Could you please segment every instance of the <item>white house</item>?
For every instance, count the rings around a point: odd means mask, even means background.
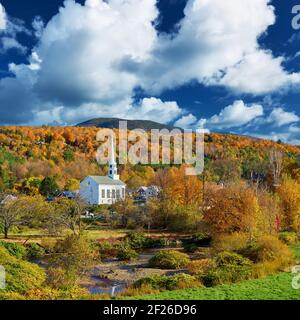
[[[117,172],[117,165],[115,160],[114,149],[114,143],[112,138],[111,141],[111,158],[109,162],[109,171],[107,176],[89,176],[84,179],[80,184],[80,196],[86,200],[89,204],[93,205],[108,204],[112,204],[119,200],[125,199],[126,195],[126,184],[121,181]]]

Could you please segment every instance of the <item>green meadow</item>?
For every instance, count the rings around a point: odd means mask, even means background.
[[[251,280],[236,284],[224,285],[212,288],[198,288],[173,291],[167,291],[153,295],[147,295],[140,297],[135,297],[135,299],[144,300],[300,300],[300,289],[296,290],[292,288],[292,281],[293,275],[290,273],[282,273],[259,279]]]

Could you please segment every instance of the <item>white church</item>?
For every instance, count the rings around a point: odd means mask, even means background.
[[[109,171],[107,176],[89,176],[84,179],[80,184],[80,196],[87,201],[90,205],[112,204],[120,200],[124,200],[126,196],[126,184],[121,181],[118,174],[117,169],[117,165],[115,160],[114,147],[114,142],[112,137],[111,139],[111,157],[109,163]]]

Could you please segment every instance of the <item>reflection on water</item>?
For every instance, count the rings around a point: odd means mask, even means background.
[[[117,283],[111,280],[107,279],[103,279],[96,277],[92,277],[94,283],[92,286],[88,286],[87,288],[90,294],[107,294],[111,296],[114,296],[124,291],[128,288],[128,284],[126,283]]]

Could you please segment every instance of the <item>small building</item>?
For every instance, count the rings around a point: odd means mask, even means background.
[[[148,187],[143,186],[138,189],[137,192],[138,195],[140,199],[145,200],[143,201],[147,201],[151,198],[157,198],[160,192],[161,191],[159,187],[153,185]]]
[[[91,205],[98,205],[105,204],[107,205],[115,203],[117,201],[126,199],[126,184],[120,180],[117,170],[117,165],[115,160],[114,149],[114,142],[111,138],[111,158],[109,162],[109,170],[107,176],[89,176],[84,179],[80,184],[80,190],[79,195],[84,199]]]

